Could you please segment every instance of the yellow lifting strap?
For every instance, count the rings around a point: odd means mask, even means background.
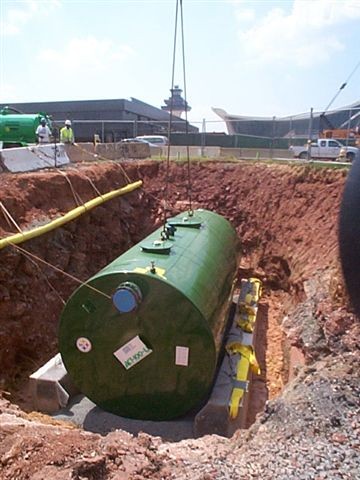
[[[241,282],[240,303],[240,305],[255,306],[257,305],[261,296],[262,292],[262,285],[260,280],[256,278],[251,278],[247,279],[242,279]]]
[[[259,375],[261,373],[260,368],[258,363],[252,346],[248,345],[242,345],[236,342],[234,342],[227,345],[226,348],[229,353],[233,353],[233,354],[237,353],[241,354],[242,358],[246,358],[248,362],[248,364],[253,372]]]
[[[237,418],[239,408],[242,399],[247,388],[247,380],[249,368],[256,374],[260,374],[260,368],[253,350],[252,346],[247,346],[236,343],[231,343],[226,346],[227,351],[231,354],[239,353],[241,357],[237,365],[237,370],[235,382],[235,386],[232,391],[229,406],[230,418]]]
[[[241,312],[237,321],[237,325],[243,330],[248,333],[253,333],[255,325],[256,317],[256,315]]]
[[[238,410],[245,392],[247,389],[247,380],[249,365],[248,359],[242,356],[238,363],[237,367],[237,371],[236,380],[240,386],[237,387],[235,386],[232,391],[229,406],[229,410],[230,418],[236,418],[238,415]]]
[[[241,284],[241,288],[239,300],[238,311],[238,317],[237,324],[240,328],[249,333],[253,333],[254,328],[258,309],[258,304],[261,294],[261,281],[255,278],[251,278],[247,280],[242,279]]]

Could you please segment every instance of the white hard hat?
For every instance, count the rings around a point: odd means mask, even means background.
[[[65,123],[65,125],[71,126],[71,121],[70,120],[66,120]]]

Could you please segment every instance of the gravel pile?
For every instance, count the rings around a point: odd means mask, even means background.
[[[160,450],[175,458],[187,458],[181,462],[183,471],[174,472],[170,478],[200,480],[254,479],[303,480],[334,480],[349,479],[354,480],[360,478],[360,403],[359,360],[353,353],[346,356],[328,359],[317,364],[311,368],[305,368],[293,383],[289,385],[281,398],[267,403],[265,411],[249,431],[236,434],[230,441],[217,437],[205,437],[196,441],[161,446]]]

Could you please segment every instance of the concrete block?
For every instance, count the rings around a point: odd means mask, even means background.
[[[194,433],[195,437],[200,437],[209,434],[215,434],[229,438],[233,435],[235,431],[241,428],[245,428],[247,408],[247,393],[243,398],[238,415],[235,419],[230,418],[229,411],[229,407],[232,391],[234,386],[233,379],[236,375],[236,370],[237,364],[241,355],[231,355],[225,354],[218,373],[210,396],[205,406],[199,411],[194,420]]]
[[[93,143],[87,142],[89,143],[81,143],[77,145],[71,145],[69,144],[65,145],[65,149],[68,156],[73,163],[85,162],[94,161],[95,147]]]
[[[131,143],[133,142],[123,143],[119,142],[117,143],[104,143],[96,145],[96,154],[110,160],[116,160],[129,158],[140,159],[149,158],[150,156],[155,154],[151,149],[149,145],[145,143]]]
[[[45,145],[41,145],[25,147],[11,148],[4,149],[0,151],[0,166],[6,171],[14,173],[31,171],[46,168],[65,165],[70,163],[69,157],[67,155],[63,144],[47,144]]]
[[[60,353],[59,353],[50,360],[38,370],[29,376],[30,384],[30,392],[32,397],[33,405],[35,409],[45,413],[54,413],[67,405],[70,398],[79,392],[72,382],[64,366]]]

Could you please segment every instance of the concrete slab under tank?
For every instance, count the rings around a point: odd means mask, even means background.
[[[62,361],[60,354],[58,354],[30,377],[30,388],[35,409],[52,415],[54,419],[72,422],[87,431],[104,434],[120,429],[136,435],[140,432],[144,432],[154,436],[160,436],[166,441],[178,441],[188,438],[200,437],[207,434],[217,434],[229,438],[236,430],[246,427],[246,421],[248,405],[251,400],[249,392],[244,396],[238,416],[232,420],[229,415],[229,401],[233,387],[234,363],[226,353],[222,358],[211,393],[202,406],[195,411],[189,412],[186,416],[167,421],[161,421],[139,420],[121,417],[104,411],[83,395],[79,393],[71,382]],[[241,330],[237,327],[239,297],[234,295],[233,304],[229,317],[227,339],[237,337],[238,342],[251,346],[255,340],[252,335]]]
[[[160,436],[167,441],[179,441],[188,438],[194,438],[193,426],[194,420],[194,414],[190,414],[182,418],[169,421],[157,422],[159,421],[138,420],[121,417],[104,411],[97,406],[86,397],[82,395],[76,395],[71,401],[67,407],[52,415],[54,419],[72,422],[87,431],[98,433],[103,435],[115,430],[120,429],[135,435],[141,432],[147,433],[153,436]]]

